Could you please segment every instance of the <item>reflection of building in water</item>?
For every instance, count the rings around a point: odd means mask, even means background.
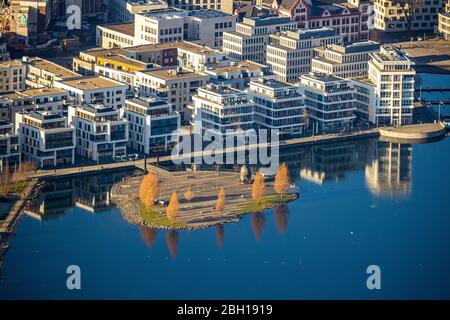
[[[365,148],[363,143],[357,142],[353,143],[328,144],[312,147],[310,151],[305,158],[305,162],[303,166],[300,170],[300,177],[304,179],[317,184],[321,184],[327,181],[333,180],[338,181],[344,178],[348,172],[364,168],[365,160]]]
[[[44,220],[48,218],[65,214],[67,210],[75,206],[80,208],[89,212],[95,212],[107,209],[112,206],[110,192],[114,183],[133,172],[127,171],[121,171],[104,174],[90,174],[68,178],[51,179],[46,181],[43,188],[39,193],[34,203],[27,208],[26,213],[31,216],[40,220]]]
[[[78,207],[90,212],[102,211],[107,209],[112,205],[110,192],[112,185],[123,177],[123,173],[116,174],[112,173],[111,174],[91,175],[74,179],[75,197],[75,205]]]
[[[69,209],[74,206],[73,181],[70,179],[60,179],[46,182],[43,188],[40,192],[32,206],[27,209],[26,212],[31,217],[41,220],[45,220],[63,215]]]
[[[377,196],[388,196],[393,197],[409,195],[411,191],[412,179],[412,145],[373,140],[369,148],[369,158],[365,170],[366,185],[373,194]]]

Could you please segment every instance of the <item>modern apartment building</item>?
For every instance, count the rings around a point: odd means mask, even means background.
[[[192,10],[211,9],[215,9],[220,11],[222,8],[222,4],[225,0],[197,0],[193,1],[179,0],[166,0],[166,1],[169,6],[186,10]]]
[[[368,62],[370,59],[370,53],[379,51],[381,46],[377,43],[372,41],[365,41],[346,44],[332,44],[325,47],[317,48],[314,51],[314,57],[311,62],[311,71],[317,73],[323,73],[347,79],[368,77]]]
[[[224,139],[228,136],[235,136],[237,130],[248,130],[254,128],[254,103],[248,97],[247,93],[243,91],[234,88],[209,84],[205,87],[198,89],[198,93],[193,98],[193,119],[195,127],[195,133],[203,135],[206,130],[211,130],[215,135]]]
[[[442,0],[434,0],[412,1],[409,3],[414,3],[414,8],[410,9],[408,2],[403,10],[402,6],[398,2],[387,0],[374,0],[374,10],[375,14],[374,27],[379,30],[386,32],[400,32],[409,31],[434,30],[438,24],[438,13],[442,6]],[[409,12],[413,9],[413,13]]]
[[[270,66],[274,74],[276,74],[279,81],[288,82],[294,82],[298,81],[298,76],[311,72],[311,61],[314,56],[314,48],[320,47],[336,43],[340,43],[341,39],[334,29],[328,28],[321,28],[317,29],[288,31],[275,34],[270,36],[271,44],[267,46],[267,55],[266,64]]]
[[[67,118],[55,113],[43,111],[33,111],[29,112],[21,112],[16,114],[15,123],[15,127],[16,133],[20,135],[20,143],[24,159],[34,161],[40,167],[51,167],[61,165],[73,164],[75,160],[75,128],[69,126]]]
[[[371,53],[371,59],[369,62],[369,74],[367,78],[353,80],[355,86],[365,89],[366,97],[368,101],[369,121],[374,124],[382,126],[385,125],[399,125],[412,124],[412,120],[414,103],[414,83],[415,71],[412,67],[415,63],[402,51],[389,46],[382,46],[380,52],[375,52]]]
[[[443,6],[441,10],[438,14],[438,31],[442,36],[445,40],[450,40],[450,1],[448,0],[444,0],[445,4]]]
[[[19,60],[9,60],[0,62],[0,93],[20,90],[24,90],[26,85],[25,81],[26,77],[26,66]]]
[[[108,10],[108,21],[118,23],[130,22],[134,21],[134,15],[140,12],[145,11],[150,11],[154,10],[167,9],[169,5],[165,2],[160,0],[110,0]]]
[[[309,73],[301,76],[298,85],[302,89],[302,93],[305,97],[305,101],[309,123],[309,127],[316,133],[322,133],[333,132],[352,127],[356,118],[355,114],[354,95],[354,90],[348,80],[328,75],[322,74]]]
[[[165,99],[169,103],[174,106],[175,110],[180,113],[182,122],[190,121],[191,117],[190,110],[187,108],[191,101],[192,96],[196,94],[198,88],[205,86],[208,82],[209,76],[205,74],[201,74],[186,70],[179,67],[174,68],[146,71],[136,73],[137,81],[136,86],[139,97],[157,97]]]
[[[93,77],[85,77],[78,79],[59,81],[55,81],[55,87],[68,91],[73,99],[73,103],[77,105],[84,104],[102,104],[108,107],[111,107],[115,109],[122,107],[125,99],[128,88],[127,84],[114,80],[108,78],[92,76]]]
[[[177,58],[179,66],[189,70],[197,72],[201,72],[205,71],[208,67],[213,66],[223,66],[227,65],[231,62],[225,54],[218,50],[209,48],[204,46],[184,41],[178,44],[178,56]]]
[[[220,11],[210,9],[189,11],[171,8],[171,9],[141,12],[135,15],[135,23],[134,28],[135,40],[135,44],[153,44],[178,41],[184,40],[197,43],[212,48],[222,48],[223,32],[233,31],[235,29],[236,17]]]
[[[21,158],[20,156],[20,152],[19,135],[14,132],[12,123],[3,121],[0,121],[0,169],[3,170],[5,165],[9,165],[11,167],[17,166],[20,162]]]
[[[156,153],[166,151],[172,147],[172,133],[180,128],[181,119],[179,113],[173,110],[173,106],[162,99],[148,98],[134,98],[125,101],[124,112],[124,118],[129,122],[129,139],[128,146],[132,149],[147,154]]]
[[[69,92],[56,88],[38,88],[36,89],[29,89],[12,93],[0,94],[0,121],[15,123],[15,116],[16,112],[39,110],[40,111],[45,111],[57,113],[63,115],[70,100]]]
[[[135,31],[134,26],[136,25],[132,22],[127,22],[125,23],[121,23],[101,25],[97,26],[96,31],[96,44],[100,47],[109,49],[130,47],[138,44],[135,38]]]
[[[226,66],[221,66],[209,67],[203,72],[210,76],[210,83],[217,84],[215,85],[229,86],[233,87],[237,89],[244,90],[248,85],[251,80],[257,78],[262,77],[268,73],[269,69],[266,65],[260,64],[247,60],[245,61],[239,61],[231,62]]]
[[[232,58],[239,60],[249,60],[263,64],[266,62],[266,49],[269,43],[269,35],[272,33],[283,31],[296,29],[297,24],[289,19],[288,17],[278,16],[272,16],[268,17],[243,18],[243,22],[236,24],[236,31],[224,32],[223,39],[223,51]]]
[[[23,64],[26,65],[27,70],[26,81],[26,86],[34,88],[49,87],[53,87],[55,81],[59,81],[79,78],[81,75],[75,72],[50,61],[37,57],[23,57]]]
[[[302,134],[305,130],[306,117],[304,99],[300,88],[294,85],[277,81],[269,78],[260,78],[250,82],[247,92],[250,99],[255,104],[254,117],[255,124],[258,129],[267,129],[268,131],[277,130],[280,138],[286,138]]]
[[[141,71],[151,70],[154,66],[153,64],[149,63],[142,62],[124,55],[114,55],[103,57],[98,57],[95,64],[94,69],[95,74],[125,83],[128,85],[127,92],[127,96],[133,96],[135,91],[136,72]]]
[[[106,49],[95,49],[80,52],[79,57],[74,57],[73,62],[73,69],[78,72],[84,75],[93,75],[95,72],[95,66],[103,59],[110,58],[119,55],[144,63],[158,65],[162,67],[173,66],[177,66],[177,58],[178,52],[177,52],[180,42],[170,42],[172,43],[148,44],[124,48]]]
[[[101,161],[114,159],[118,157],[126,155],[126,148],[128,141],[128,123],[121,115],[122,111],[99,104],[85,104],[76,106],[70,106],[68,110],[68,116],[69,124],[75,128],[76,132],[76,153],[81,156],[99,162]]]

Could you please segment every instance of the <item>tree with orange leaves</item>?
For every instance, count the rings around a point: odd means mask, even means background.
[[[279,193],[282,198],[285,192],[286,193],[289,188],[290,184],[290,181],[288,169],[287,165],[284,162],[281,166],[280,165],[276,174],[274,184],[274,188],[275,192]]]
[[[171,220],[172,222],[175,220],[179,213],[179,204],[178,197],[175,191],[174,191],[171,196],[166,212],[167,218]]]
[[[219,191],[218,193],[216,205],[216,209],[222,213],[225,207],[225,192],[223,186]]]
[[[188,205],[190,206],[190,202],[193,198],[194,197],[194,193],[191,190],[191,188],[187,188],[189,189],[184,193],[184,198],[188,201]]]
[[[262,197],[264,194],[266,187],[264,182],[264,178],[260,170],[258,170],[255,177],[254,181],[252,185],[252,199],[256,201],[259,201]]]
[[[139,194],[140,199],[143,204],[144,204],[146,208],[149,208],[153,206],[154,200],[155,199],[158,188],[158,180],[156,175],[154,172],[150,172],[146,175],[145,175],[140,185]]]

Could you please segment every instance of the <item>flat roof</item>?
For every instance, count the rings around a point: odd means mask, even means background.
[[[100,27],[116,32],[120,33],[125,34],[131,37],[134,37],[134,22],[129,22],[127,23],[120,23],[112,24],[100,25]]]
[[[38,119],[42,121],[47,120],[51,120],[64,119],[66,118],[57,113],[46,111],[40,111],[34,110],[30,112],[25,112],[25,115],[30,116],[34,118]]]
[[[242,23],[246,25],[258,27],[259,26],[263,26],[280,24],[291,23],[296,23],[289,18],[290,17],[282,16],[269,16],[267,17],[258,17],[244,18]]]
[[[235,71],[248,70],[257,70],[267,68],[267,66],[251,61],[247,60],[243,60],[245,61],[240,61],[235,63],[228,66],[224,66],[212,67],[207,70],[215,71],[218,73],[222,73]]]
[[[288,83],[279,81],[274,79],[262,77],[250,82],[253,84],[257,84],[274,89],[291,88],[295,88],[297,87],[293,85]]]
[[[118,110],[113,109],[115,108],[110,107],[100,104],[84,104],[80,106],[76,106],[76,107],[89,112],[96,114],[112,112],[114,112],[118,113],[120,111]]]
[[[368,51],[375,51],[380,49],[380,44],[376,42],[372,41],[368,41],[358,42],[346,44],[332,44],[325,49],[341,53],[352,53]]]
[[[64,89],[54,88],[36,88],[13,92],[4,93],[0,94],[0,99],[4,99],[17,100],[26,99],[31,97],[35,97],[51,95],[55,94],[68,93]]]
[[[95,57],[105,57],[110,55],[114,55],[127,53],[129,52],[127,49],[121,48],[108,49],[100,48],[95,48],[97,49],[93,49],[80,52],[82,53],[91,55]]]
[[[22,66],[23,64],[21,60],[7,60],[9,61],[4,61],[0,62],[0,68],[4,68],[15,67]]]
[[[231,17],[232,15],[218,10],[210,9],[204,9],[200,10],[190,10],[188,13],[189,16],[192,16],[200,18],[213,18],[229,16]]]
[[[62,89],[51,87],[53,88],[40,88],[28,89],[20,92],[23,94],[31,96],[41,96],[57,94],[66,93],[68,92]]]
[[[106,88],[117,87],[122,86],[126,86],[126,84],[110,79],[102,77],[97,77],[85,77],[78,79],[62,81],[60,83],[82,90],[92,90]]]
[[[59,65],[48,60],[43,59],[38,57],[34,57],[29,59],[29,63],[33,66],[39,69],[41,69],[56,75],[64,79],[69,78],[80,77],[81,75],[73,71],[63,67]]]
[[[130,99],[125,100],[127,101],[125,102],[131,102],[143,107],[144,108],[148,108],[160,106],[168,106],[169,104],[165,100],[149,97],[148,98],[144,97],[136,98],[138,97],[134,97]]]
[[[205,75],[200,74],[182,69],[181,71],[177,71],[177,68],[172,68],[168,69],[164,69],[145,71],[143,72],[152,76],[166,80],[170,80],[184,78],[190,78],[205,77]]]
[[[179,49],[183,49],[194,53],[201,54],[218,54],[225,55],[225,54],[218,50],[210,48],[206,46],[204,46],[190,42],[186,41],[180,41],[177,46]]]
[[[206,91],[222,95],[236,94],[241,95],[246,95],[246,93],[245,92],[229,86],[223,85],[218,85],[210,84],[205,87],[202,87],[198,90]]]
[[[308,74],[301,75],[301,77],[307,78],[324,82],[341,81],[345,81],[345,79],[341,78],[335,76],[322,73],[314,73],[312,72]]]
[[[114,62],[121,63],[131,65],[138,68],[143,68],[144,70],[148,68],[147,67],[148,64],[135,59],[131,58],[121,55],[113,55],[109,56],[101,57],[103,58]]]

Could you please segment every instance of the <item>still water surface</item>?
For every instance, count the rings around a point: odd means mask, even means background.
[[[23,298],[45,299],[50,298],[126,298],[176,299],[203,298],[255,298],[294,299],[300,298],[365,299],[396,298],[450,298],[450,208],[450,138],[438,142],[416,145],[386,143],[371,139],[292,150],[283,156],[299,189],[301,198],[285,206],[272,209],[262,214],[247,215],[240,222],[198,231],[158,231],[132,225],[123,220],[120,211],[109,204],[109,189],[112,183],[126,173],[61,180],[50,183],[37,202],[34,217],[25,216],[18,225],[5,260],[0,287],[0,299]],[[69,291],[66,287],[66,267],[73,264],[80,266],[82,290]],[[366,286],[366,268],[373,263],[381,267],[381,290],[369,291]]]

